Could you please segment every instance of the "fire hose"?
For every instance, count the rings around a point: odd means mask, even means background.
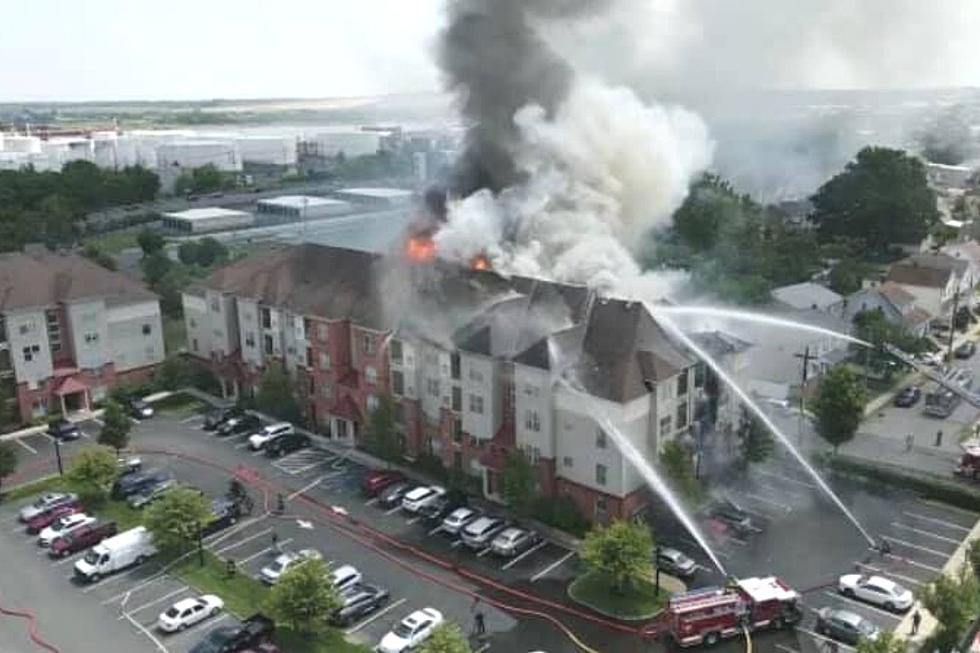
[[[36,645],[50,653],[60,653],[60,650],[43,639],[38,632],[37,621],[35,616],[32,612],[16,610],[0,605],[0,614],[26,619],[28,623],[28,634],[30,638]]]

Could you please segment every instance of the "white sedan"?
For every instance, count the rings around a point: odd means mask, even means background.
[[[416,513],[423,507],[435,501],[446,493],[445,489],[439,486],[420,486],[413,489],[404,495],[401,506],[404,511],[411,513]]]
[[[432,607],[426,607],[411,614],[400,622],[395,628],[384,636],[376,649],[381,653],[401,653],[415,647],[430,636],[433,630],[443,622],[443,614]]]
[[[880,576],[870,576],[859,574],[848,574],[840,577],[838,588],[841,594],[880,606],[891,611],[906,611],[912,606],[914,599],[912,592],[891,580]]]
[[[97,518],[81,513],[74,513],[60,518],[52,524],[42,530],[38,537],[38,544],[43,547],[48,547],[55,538],[62,536],[67,535],[81,527],[95,522]]]
[[[216,595],[203,595],[199,597],[181,600],[159,615],[157,625],[161,631],[169,633],[183,630],[203,620],[216,615],[224,608],[224,601]]]
[[[308,560],[317,559],[321,559],[321,554],[314,549],[304,549],[297,552],[287,552],[280,555],[268,565],[260,570],[260,579],[269,584],[275,584],[286,571]]]

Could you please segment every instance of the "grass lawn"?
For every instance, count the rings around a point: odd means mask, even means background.
[[[153,402],[153,406],[157,412],[162,414],[177,415],[189,415],[203,410],[204,406],[204,402],[191,395],[182,392],[178,392],[158,401]]]
[[[569,585],[568,595],[575,601],[607,616],[627,620],[636,620],[647,619],[653,616],[665,606],[670,594],[662,587],[659,597],[655,595],[655,587],[653,583],[645,580],[636,582],[633,587],[624,593],[615,592],[607,579],[600,574],[590,572],[580,576]]]
[[[66,480],[62,477],[56,475],[19,485],[8,492],[4,492],[2,496],[3,500],[8,502],[13,501],[18,501],[48,491],[64,491],[67,486]]]
[[[139,525],[142,521],[143,517],[143,512],[139,510],[131,508],[125,501],[113,501],[111,500],[104,503],[93,510],[96,516],[105,521],[116,521],[119,533]]]
[[[126,249],[139,247],[137,240],[140,229],[114,231],[104,234],[92,237],[84,240],[84,244],[94,244],[102,251],[111,255],[116,255]]]

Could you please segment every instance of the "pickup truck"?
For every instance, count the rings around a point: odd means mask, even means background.
[[[98,544],[103,540],[117,534],[117,526],[115,522],[102,522],[83,526],[71,533],[55,538],[50,545],[48,553],[52,558],[65,557]]]

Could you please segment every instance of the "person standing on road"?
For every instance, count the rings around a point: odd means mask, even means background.
[[[940,430],[938,430],[936,435],[935,444],[936,447],[940,447],[942,443],[943,432],[940,428]]]
[[[278,534],[275,530],[272,533],[272,545],[277,554],[282,554],[281,547],[279,541]]]
[[[485,619],[483,612],[478,610],[475,614],[474,618],[475,622],[474,632],[477,637],[482,637],[486,634]]]
[[[906,437],[906,452],[911,452],[914,445],[914,436],[911,432]]]
[[[919,610],[916,610],[912,617],[912,625],[910,635],[917,635],[922,618]]]

